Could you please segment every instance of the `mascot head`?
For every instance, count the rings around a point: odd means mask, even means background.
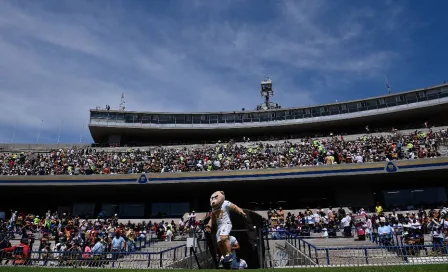
[[[223,191],[217,191],[213,193],[210,198],[210,206],[215,209],[221,207],[221,206],[225,199],[225,195]]]

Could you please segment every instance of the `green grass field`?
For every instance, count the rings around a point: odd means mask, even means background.
[[[448,271],[448,264],[438,264],[434,265],[391,266],[367,267],[352,267],[348,268],[344,267],[338,268],[301,268],[293,269],[289,268],[281,269],[271,269],[255,270],[258,271],[273,271],[271,270],[286,272],[298,271],[305,272],[309,271],[316,272],[329,272],[327,271],[336,272],[429,272],[427,271],[436,272],[444,272]],[[22,267],[0,267],[0,272],[48,272],[54,270],[51,268]],[[89,272],[112,272],[110,271],[119,272],[139,272],[145,269],[89,269],[77,268],[76,271]],[[160,272],[164,271],[166,272],[167,270],[148,269],[148,270]],[[216,270],[199,270],[205,272],[218,271]],[[181,271],[185,272],[187,270],[168,270],[171,271]],[[60,269],[55,269],[56,272]],[[253,269],[248,271],[254,271]]]

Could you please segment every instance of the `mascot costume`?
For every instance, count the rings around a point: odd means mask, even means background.
[[[209,233],[211,232],[212,224],[216,223],[217,227],[217,231],[216,236],[219,249],[223,257],[222,262],[228,265],[233,261],[232,255],[231,244],[230,246],[229,236],[232,229],[232,225],[229,213],[231,210],[245,217],[247,217],[243,210],[234,204],[229,201],[225,200],[225,195],[223,191],[218,191],[213,193],[210,199],[210,204],[212,208],[212,214],[211,218],[205,228],[205,231]]]

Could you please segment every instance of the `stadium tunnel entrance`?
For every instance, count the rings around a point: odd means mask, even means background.
[[[447,202],[448,185],[444,182],[444,178],[447,174],[448,170],[433,170],[418,172],[403,172],[365,175],[337,176],[283,180],[214,182],[200,183],[114,185],[45,186],[3,186],[0,210],[7,212],[11,209],[42,214],[50,209],[90,218],[97,216],[101,210],[108,215],[118,214],[122,219],[131,218],[179,218],[186,213],[194,210],[198,212],[209,212],[209,197],[214,191],[221,190],[226,193],[226,198],[243,208],[254,210],[266,210],[270,208],[296,209],[345,206],[371,208],[378,202],[387,208],[392,208],[395,204],[402,209],[411,205],[417,208],[421,205],[434,206]]]

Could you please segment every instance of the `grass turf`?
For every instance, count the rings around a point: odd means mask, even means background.
[[[248,270],[251,271],[256,271],[263,272],[267,271],[290,272],[308,272],[306,271],[315,272],[429,272],[444,272],[448,271],[448,264],[435,264],[433,265],[418,265],[396,266],[379,266],[377,267],[373,266],[367,267],[345,267],[325,268],[321,267],[311,268],[294,268],[274,269],[270,269]],[[0,267],[0,272],[50,272],[55,268],[24,267]],[[76,271],[89,272],[112,272],[110,271],[119,272],[140,272],[143,270],[150,270],[156,272],[166,272],[167,270],[147,269],[91,269],[77,268]],[[205,272],[218,271],[216,270],[199,270]],[[185,272],[185,270],[169,270],[175,272],[173,271]]]

